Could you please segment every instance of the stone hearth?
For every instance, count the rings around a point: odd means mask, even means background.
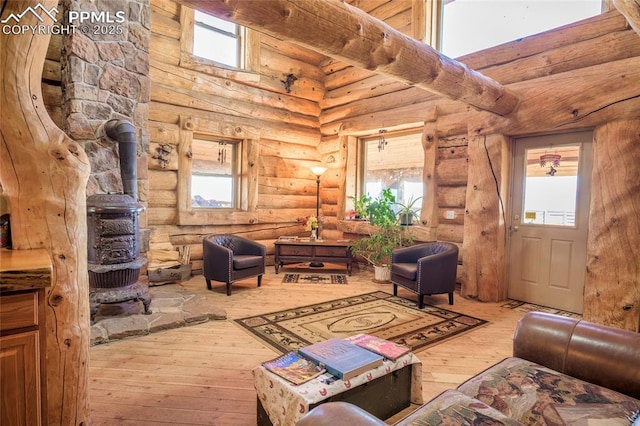
[[[106,343],[124,338],[137,337],[160,331],[204,323],[210,320],[223,320],[228,317],[224,310],[214,306],[211,300],[193,293],[187,290],[179,284],[169,284],[161,286],[150,287],[149,292],[152,299],[150,308],[152,313],[145,316],[142,302],[136,301],[100,305],[91,332],[91,345]]]

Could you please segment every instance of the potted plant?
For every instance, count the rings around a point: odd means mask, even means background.
[[[377,282],[388,282],[390,279],[391,254],[393,250],[403,245],[403,230],[401,226],[396,223],[382,227],[378,226],[367,236],[362,238],[354,243],[351,247],[353,253],[362,257],[370,264],[374,267],[374,277]]]
[[[398,218],[400,225],[404,226],[408,226],[413,224],[414,218],[418,218],[418,213],[419,209],[415,207],[416,202],[422,198],[422,196],[414,199],[412,195],[406,204],[399,202],[394,203],[401,208],[397,213]]]
[[[368,209],[372,199],[368,194],[363,194],[359,197],[351,196],[348,197],[354,202],[355,219],[359,219],[363,220],[368,217]]]
[[[370,201],[367,207],[367,215],[371,224],[383,227],[385,227],[396,223],[396,215],[393,206],[396,202],[395,197],[389,188],[385,188],[378,197]]]
[[[354,243],[351,247],[352,253],[363,258],[374,267],[374,279],[378,282],[389,282],[390,278],[391,254],[393,250],[400,247],[412,243],[411,238],[406,236],[403,228],[398,224],[393,207],[395,202],[395,198],[389,189],[384,189],[380,196],[372,200],[368,208],[368,214],[372,229],[369,235],[362,238]]]

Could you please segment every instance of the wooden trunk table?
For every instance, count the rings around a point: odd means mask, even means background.
[[[257,425],[262,426],[293,426],[296,422],[317,405],[331,401],[343,401],[352,403],[379,418],[386,419],[393,416],[413,404],[421,405],[423,401],[422,396],[422,363],[413,353],[407,353],[395,361],[385,360],[383,365],[367,371],[346,381],[340,380],[327,372],[301,385],[294,385],[260,365],[253,370],[257,399]]]
[[[289,263],[320,262],[343,263],[347,266],[348,275],[352,274],[352,264],[353,258],[351,253],[349,240],[316,240],[314,241],[298,239],[299,240],[277,240],[274,245],[275,251],[275,273],[278,274],[279,270],[284,264]]]

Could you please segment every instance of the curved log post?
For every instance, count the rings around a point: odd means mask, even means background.
[[[637,0],[613,0],[614,5],[620,13],[624,16],[631,27],[634,31],[640,35],[640,2]]]
[[[54,266],[51,286],[47,298],[47,400],[49,425],[89,425],[88,372],[90,332],[88,298],[86,211],[86,186],[90,170],[90,165],[83,149],[56,126],[47,113],[42,97],[41,84],[43,66],[50,36],[27,31],[22,34],[0,34],[0,98],[3,102],[0,113],[0,181],[10,209],[12,225],[13,249],[22,250],[41,248],[48,249]],[[40,5],[49,10],[57,6],[57,0],[5,2],[1,20],[20,13],[30,7],[40,11]],[[50,19],[45,16],[45,23],[40,22],[29,12],[20,18],[20,25],[51,25]]]

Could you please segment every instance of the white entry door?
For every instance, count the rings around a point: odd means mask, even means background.
[[[515,158],[513,167],[512,210],[510,225],[509,274],[508,294],[509,298],[582,314],[584,281],[586,270],[586,252],[590,190],[592,131],[567,134],[521,138],[515,140]]]

